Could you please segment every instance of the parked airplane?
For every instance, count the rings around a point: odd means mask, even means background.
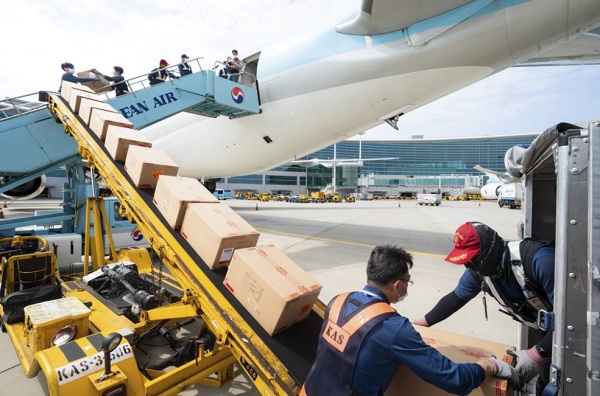
[[[402,115],[457,90],[516,64],[538,64],[597,63],[600,59],[600,0],[396,0],[364,0],[355,16],[335,16],[336,22],[324,29],[308,28],[307,32],[293,32],[293,39],[270,43],[246,57],[241,82],[259,88],[261,113],[244,117],[210,118],[188,112],[183,112],[144,129],[156,148],[163,149],[179,163],[181,175],[200,179],[211,189],[219,178],[257,173],[298,159],[385,122],[396,128]],[[181,90],[172,88],[172,98],[182,94]]]
[[[600,60],[600,2],[596,0],[521,0],[511,1],[489,0],[404,0],[398,1],[364,0],[355,18],[341,18],[327,29],[295,32],[293,40],[268,45],[245,58],[247,72],[256,76],[260,86],[261,114],[233,119],[221,118],[211,119],[188,113],[182,113],[144,129],[154,145],[179,160],[180,174],[209,181],[213,179],[260,172],[303,157],[318,150],[385,122],[397,127],[398,118],[408,112],[513,65],[528,61],[535,64],[564,62],[591,63]],[[558,47],[567,43],[570,49],[563,54]],[[543,57],[546,50],[553,50],[551,59]],[[576,51],[578,39],[587,44]]]
[[[507,173],[498,172],[477,165],[473,168],[488,175],[490,178],[486,184],[481,187],[480,194],[486,199],[496,199],[498,198],[503,184],[510,183],[518,182],[519,180],[511,176]]]

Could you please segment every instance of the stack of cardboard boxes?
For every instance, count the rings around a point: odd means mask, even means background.
[[[256,247],[260,233],[228,206],[221,203],[195,179],[177,176],[179,166],[165,152],[151,147],[151,142],[140,132],[133,129],[133,125],[96,95],[84,87],[64,82],[62,91],[83,120],[101,140],[106,140],[105,147],[114,160],[124,162],[124,167],[136,186],[142,188],[155,189],[153,201],[169,225],[175,230],[180,230],[182,235],[210,269],[224,268],[233,263],[226,273],[225,285],[267,332],[272,335],[308,317],[322,287],[283,253],[271,245]]]

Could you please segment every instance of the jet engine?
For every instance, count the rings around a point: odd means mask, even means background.
[[[41,176],[36,178],[12,189],[1,194],[0,195],[1,197],[12,200],[26,200],[34,198],[41,194],[44,190],[46,186],[46,175]],[[0,177],[0,185],[5,184],[11,181],[11,177]]]

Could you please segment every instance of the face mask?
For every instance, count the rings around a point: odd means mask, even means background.
[[[68,68],[67,71],[68,73],[73,74],[74,74],[75,70],[74,68]]]
[[[400,302],[404,300],[408,295],[408,289],[406,292],[403,296],[400,295],[396,289],[396,293],[398,297],[398,298],[397,302]]]

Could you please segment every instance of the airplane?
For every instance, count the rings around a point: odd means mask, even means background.
[[[485,168],[479,165],[475,165],[474,169],[486,174],[490,177],[487,183],[481,187],[480,191],[480,195],[485,199],[498,199],[501,189],[502,185],[509,183],[515,183],[521,180],[513,177],[507,173],[498,172],[487,168]]]
[[[386,122],[396,127],[401,116],[439,98],[516,64],[598,63],[600,56],[600,2],[596,0],[569,1],[565,0],[446,0],[363,0],[356,16],[337,18],[337,22],[324,29],[308,28],[308,32],[295,32],[292,39],[268,44],[245,57],[246,69],[259,83],[261,114],[238,118],[209,118],[184,112],[144,129],[152,144],[178,160],[181,175],[198,178],[209,186],[221,178],[257,173],[306,156],[318,150]],[[544,51],[553,51],[546,58]],[[561,53],[562,45],[569,46]]]
[[[379,161],[396,160],[400,157],[383,157],[381,158],[372,158],[364,159],[366,158],[346,159],[336,159],[326,160],[315,158],[304,160],[298,160],[290,161],[289,164],[297,165],[303,167],[311,167],[321,165],[325,167],[325,168],[342,167],[348,166],[361,167],[364,165],[364,161]]]
[[[294,31],[291,39],[277,39],[254,51],[244,58],[245,66],[240,77],[242,83],[256,87],[260,98],[260,113],[255,115],[211,118],[185,111],[143,129],[155,148],[162,149],[179,163],[179,175],[201,179],[207,188],[213,189],[221,178],[258,173],[292,161],[297,161],[316,151],[386,122],[398,129],[401,116],[444,96],[514,65],[569,64],[597,64],[600,59],[600,0],[395,0],[363,0],[357,11],[333,16],[330,26],[316,28],[307,22],[307,32]]]

